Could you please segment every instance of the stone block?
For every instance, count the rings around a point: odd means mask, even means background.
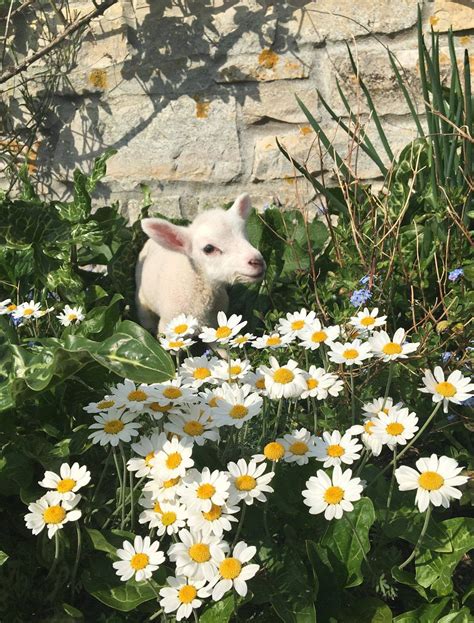
[[[288,52],[281,54],[269,48],[262,48],[258,54],[244,54],[233,56],[218,69],[216,81],[224,83],[255,82],[263,82],[287,79],[303,79],[309,76],[313,57],[307,52],[295,54]]]
[[[313,113],[317,103],[317,96],[315,87],[299,81],[276,81],[272,82],[259,83],[257,92],[246,96],[242,105],[242,115],[244,123],[249,124],[258,123],[268,119],[291,123],[306,123],[306,118],[296,99],[296,95],[310,107]]]
[[[466,30],[474,28],[474,3],[469,0],[460,0],[456,1],[442,0],[435,0],[429,22],[435,31],[442,32],[447,32],[450,28],[454,31]]]

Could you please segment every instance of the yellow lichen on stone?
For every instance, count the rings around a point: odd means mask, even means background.
[[[312,132],[312,128],[309,126],[304,126],[300,128],[300,133],[304,136],[309,134]]]
[[[196,108],[195,112],[196,118],[203,119],[208,117],[210,102],[201,100],[200,97],[196,96],[192,99],[194,99],[196,103]]]
[[[279,58],[275,52],[269,48],[265,48],[259,55],[258,60],[259,64],[267,69],[273,69],[278,62]]]
[[[99,88],[103,90],[107,88],[107,74],[106,70],[102,69],[93,69],[89,75],[89,81],[94,87]]]

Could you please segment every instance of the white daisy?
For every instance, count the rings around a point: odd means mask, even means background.
[[[277,462],[284,458],[286,451],[285,445],[284,445],[278,441],[273,441],[266,444],[263,450],[263,454],[255,454],[251,458],[257,462],[259,462],[266,460],[273,462]]]
[[[201,447],[207,441],[219,441],[219,433],[214,422],[209,420],[208,411],[201,405],[189,405],[186,409],[181,412],[170,415],[167,422],[164,426],[164,430],[170,433],[177,434],[178,436],[187,438]]]
[[[327,373],[324,368],[318,368],[311,364],[309,371],[304,373],[307,389],[301,394],[301,398],[313,397],[319,400],[325,399],[329,395],[336,396],[342,392],[344,385],[342,380],[335,374]]]
[[[127,541],[123,541],[123,549],[118,549],[116,553],[120,560],[113,563],[116,572],[122,581],[127,581],[133,577],[138,582],[151,579],[153,573],[165,560],[165,556],[163,552],[159,550],[160,545],[159,541],[151,542],[150,537],[135,536],[133,545]]]
[[[166,480],[173,479],[177,477],[183,477],[188,469],[194,465],[194,461],[191,457],[193,444],[189,439],[181,439],[180,441],[176,435],[171,440],[166,442],[161,450],[156,455],[153,464],[151,475]]]
[[[76,461],[72,466],[64,462],[60,467],[60,472],[58,476],[55,472],[49,471],[45,472],[43,480],[39,481],[39,485],[45,488],[53,490],[57,492],[62,500],[69,500],[74,499],[78,490],[90,483],[91,475],[86,466],[80,466]]]
[[[189,338],[179,337],[172,335],[165,335],[165,337],[160,337],[159,340],[161,345],[165,350],[177,352],[181,350],[186,349],[197,343]]]
[[[423,380],[425,387],[419,389],[421,392],[433,394],[432,402],[437,403],[443,400],[443,407],[445,414],[448,410],[448,403],[452,402],[455,404],[459,404],[472,397],[474,390],[474,384],[471,383],[470,377],[465,377],[457,370],[452,372],[445,381],[444,370],[440,366],[436,366],[434,370],[434,374],[429,370],[425,370]]]
[[[203,391],[199,392],[199,407],[203,409],[209,418],[212,423],[212,417],[214,413],[218,403],[221,399],[221,387],[213,387],[212,389],[208,388],[204,389]]]
[[[340,465],[335,465],[331,478],[322,470],[317,470],[317,476],[311,476],[306,483],[307,489],[303,490],[304,503],[308,506],[310,514],[318,514],[324,512],[324,515],[327,520],[340,519],[344,512],[350,512],[354,508],[352,503],[359,500],[363,489],[360,478],[352,478],[352,471],[348,469],[342,472]]]
[[[214,368],[219,363],[219,359],[216,356],[209,359],[204,356],[200,357],[194,357],[186,358],[179,369],[179,373],[185,385],[189,385],[196,389],[205,383],[215,383],[217,382],[214,376]]]
[[[106,395],[101,401],[97,402],[92,402],[82,408],[88,413],[100,413],[109,411],[117,408],[117,404],[115,400],[113,400],[110,396]]]
[[[369,402],[363,404],[362,409],[363,415],[370,418],[376,415],[381,411],[388,413],[389,409],[395,406],[400,409],[404,404],[400,402],[395,405],[393,404],[393,400],[390,396],[385,399],[382,397]]]
[[[65,305],[64,309],[57,317],[61,325],[68,327],[72,324],[79,324],[85,317],[82,307],[70,307],[69,305]]]
[[[268,349],[272,350],[284,347],[288,345],[293,339],[292,334],[283,336],[275,332],[276,333],[264,334],[263,336],[256,338],[252,345],[255,349]]]
[[[149,523],[149,528],[157,528],[157,536],[177,534],[180,530],[186,526],[188,515],[188,511],[184,505],[176,502],[167,502],[149,501],[154,505],[140,514],[139,523]]]
[[[276,328],[279,333],[285,336],[292,338],[296,336],[300,337],[303,333],[312,327],[316,319],[316,315],[314,311],[307,312],[307,310],[303,308],[299,312],[291,313],[287,313],[285,318],[280,319]]]
[[[76,521],[81,517],[81,511],[75,508],[82,496],[76,495],[71,499],[61,499],[61,496],[55,491],[48,491],[46,494],[36,501],[27,505],[30,512],[25,515],[26,526],[36,535],[40,533],[47,526],[48,538],[51,539],[58,530],[62,529],[67,522]]]
[[[460,499],[462,494],[456,487],[464,484],[468,481],[468,477],[459,475],[464,468],[458,466],[458,462],[449,457],[433,454],[428,458],[421,458],[416,461],[416,470],[407,466],[401,466],[395,470],[395,475],[401,491],[417,490],[415,500],[420,512],[424,512],[430,503],[434,506],[442,506],[448,509],[451,499]]]
[[[198,327],[198,323],[197,319],[190,315],[180,314],[168,323],[165,328],[165,334],[171,337],[179,338],[183,338],[184,336],[193,335],[196,331]]]
[[[186,529],[182,529],[179,533],[179,538],[181,542],[172,544],[168,550],[168,554],[171,561],[176,563],[176,571],[177,575],[183,575],[194,580],[204,580],[211,581],[214,577],[218,566],[217,559],[222,548],[225,552],[228,546],[218,537],[210,535],[205,536],[198,532],[192,532]]]
[[[214,368],[213,371],[215,378],[229,382],[243,379],[253,368],[248,360],[234,359],[227,360],[229,361],[222,360],[217,363]]]
[[[229,497],[224,505],[219,505],[213,504],[210,510],[206,512],[200,511],[189,511],[188,524],[191,531],[200,532],[205,535],[211,534],[221,538],[223,533],[232,529],[232,522],[237,522],[237,518],[234,515],[240,511],[239,506],[235,505],[236,499]]]
[[[226,473],[218,470],[210,471],[208,467],[204,467],[202,473],[194,469],[189,471],[187,475],[183,479],[178,494],[189,510],[193,510],[201,512],[209,512],[213,505],[222,506],[229,497],[230,481]]]
[[[17,307],[16,305],[12,303],[11,299],[6,299],[0,302],[0,315],[4,315],[11,314]]]
[[[405,343],[405,332],[403,328],[398,328],[392,339],[385,331],[374,332],[368,340],[373,353],[379,358],[386,362],[402,358],[407,358],[407,355],[415,351],[418,347],[420,343]]]
[[[263,404],[263,400],[256,392],[252,392],[251,386],[246,384],[240,387],[231,385],[224,383],[220,389],[220,394],[221,398],[218,402],[212,414],[213,422],[217,427],[226,426],[234,426],[238,429],[242,428],[243,424],[253,417],[260,413]]]
[[[376,417],[372,419],[373,425],[371,432],[375,439],[380,439],[381,444],[386,444],[392,451],[397,445],[406,445],[407,441],[413,438],[415,434],[420,428],[417,426],[418,418],[414,412],[410,413],[408,408],[400,409],[396,408],[389,409],[388,413],[380,412]]]
[[[316,439],[305,427],[284,435],[283,439],[277,439],[277,442],[281,444],[285,449],[285,453],[284,460],[289,463],[294,462],[300,465],[304,465],[308,463],[309,459],[316,456]]]
[[[149,524],[150,528],[159,526],[159,520],[158,516],[162,513],[160,502],[154,499],[151,491],[143,491],[141,496],[138,501],[138,502],[145,510],[141,512],[138,519],[140,524]]]
[[[362,450],[362,445],[358,443],[358,439],[353,439],[348,431],[342,437],[340,432],[336,430],[331,433],[327,432],[323,432],[322,439],[316,438],[316,456],[317,460],[324,461],[323,467],[329,467],[339,465],[342,463],[351,464],[356,460],[360,458],[360,450]]]
[[[263,373],[259,370],[255,372],[249,372],[242,381],[246,384],[249,384],[254,390],[262,396],[267,396],[268,394],[265,387],[265,377]]]
[[[225,556],[221,549],[217,557],[218,567],[217,574],[209,586],[213,586],[212,597],[213,601],[219,601],[224,595],[227,592],[233,588],[240,596],[245,597],[248,591],[246,582],[255,576],[259,568],[259,564],[247,564],[256,554],[256,546],[248,546],[245,542],[239,541],[234,548],[231,556]]]
[[[364,420],[363,425],[355,425],[349,428],[347,432],[350,436],[361,435],[361,439],[365,447],[369,449],[374,456],[377,456],[382,452],[383,444],[380,437],[374,436],[373,432],[374,422],[374,418],[368,418]]]
[[[120,383],[115,387],[111,389],[110,399],[115,400],[119,407],[124,407],[132,413],[137,413],[143,410],[145,403],[155,400],[156,393],[153,387],[146,384],[141,384],[137,387],[135,383],[129,379],[125,379],[123,383]]]
[[[274,399],[299,397],[307,388],[306,382],[304,376],[303,371],[299,369],[296,361],[290,359],[287,364],[281,366],[273,356],[269,356],[270,367],[261,366],[258,371],[264,374],[265,380],[265,387],[270,397]]]
[[[199,581],[182,576],[173,577],[171,576],[167,578],[168,586],[161,588],[159,592],[161,597],[160,604],[166,614],[176,612],[176,621],[189,618],[194,610],[198,609],[202,604],[202,599],[209,597],[209,590],[205,585],[207,584],[206,580]]]
[[[371,311],[366,307],[361,311],[357,312],[356,316],[351,317],[349,323],[362,333],[373,331],[376,327],[383,326],[386,322],[386,316],[378,316],[379,309],[375,308]]]
[[[237,463],[231,462],[227,465],[231,482],[233,488],[233,492],[240,501],[244,501],[247,505],[251,505],[256,501],[265,502],[267,498],[265,493],[272,493],[274,489],[268,485],[273,478],[274,472],[265,473],[266,467],[265,463],[258,465],[255,460],[251,460],[247,463],[244,459],[239,459]]]
[[[104,446],[110,443],[113,446],[117,446],[120,441],[128,443],[133,437],[139,434],[137,429],[141,427],[141,423],[133,421],[137,414],[135,413],[120,413],[116,411],[110,411],[110,412],[94,416],[95,423],[88,427],[93,431],[88,438],[91,439],[92,443]]]
[[[26,302],[21,304],[12,311],[12,315],[14,319],[19,320],[26,321],[30,320],[34,318],[36,319],[44,315],[52,309],[41,310],[41,303],[36,303],[32,299],[30,302]]]
[[[312,325],[305,330],[298,336],[301,341],[301,346],[307,349],[312,350],[319,348],[322,343],[329,344],[338,338],[340,334],[340,329],[339,325],[325,327],[321,325],[320,321],[317,318],[312,324]]]
[[[156,475],[150,478],[145,484],[143,488],[144,495],[150,494],[152,501],[166,502],[168,501],[172,502],[176,501],[179,487],[181,483],[181,477],[169,478],[162,478]]]
[[[247,325],[247,321],[241,322],[243,316],[233,314],[228,319],[224,311],[219,311],[217,315],[217,328],[206,327],[202,327],[202,331],[199,335],[199,338],[206,343],[217,342],[221,344],[226,344],[238,334],[243,327]]]
[[[239,334],[229,341],[230,345],[237,348],[243,348],[247,345],[252,343],[255,338],[254,334],[249,333]]]
[[[156,455],[163,447],[167,440],[166,434],[157,432],[153,432],[150,436],[142,436],[138,442],[131,444],[132,450],[141,458],[131,458],[127,463],[128,471],[135,472],[138,478],[149,475],[153,466],[154,459]]]
[[[152,386],[155,395],[155,399],[160,405],[171,406],[171,408],[185,404],[192,404],[197,402],[198,398],[196,390],[193,388],[185,385],[180,377],[161,383],[157,383]]]
[[[329,359],[335,363],[341,363],[350,366],[355,364],[360,366],[363,362],[363,361],[372,357],[371,348],[370,344],[367,342],[361,342],[358,338],[353,341],[344,343],[334,342],[330,343]]]

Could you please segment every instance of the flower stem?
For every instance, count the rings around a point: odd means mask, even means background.
[[[232,548],[234,547],[237,541],[241,531],[243,524],[245,516],[246,508],[247,504],[243,504],[240,520],[238,525],[237,530],[232,543]]]
[[[350,372],[350,376],[351,398],[351,405],[352,421],[352,425],[356,424],[355,423],[355,398],[354,383],[354,379],[352,367],[351,367]]]
[[[313,397],[311,397],[311,401],[313,409],[313,431],[315,435],[317,434],[317,430],[318,416],[316,399]]]
[[[97,495],[102,484],[104,479],[107,468],[110,462],[110,460],[112,456],[113,450],[111,449],[108,454],[105,461],[104,466],[97,485],[92,496],[91,502],[91,506],[94,501],[96,496]]]
[[[149,584],[158,600],[160,599],[160,595],[159,594],[155,588],[155,587],[150,579],[147,579],[147,583]]]
[[[134,507],[133,486],[133,473],[130,469],[129,473],[130,491],[130,502],[131,524],[131,530],[133,533],[134,527],[134,522],[135,518],[134,513]]]
[[[127,467],[125,454],[122,443],[119,441],[119,447],[122,458],[123,466],[122,488],[121,503],[121,507],[122,511],[121,516],[121,528],[123,531],[125,524],[125,505],[126,493],[127,471]],[[132,505],[133,503],[133,494],[132,496]]]
[[[76,527],[77,543],[76,555],[73,569],[71,577],[71,592],[72,596],[74,596],[76,580],[77,572],[81,554],[82,545],[81,532],[79,522],[75,522]]]
[[[428,526],[431,513],[431,505],[429,505],[427,509],[423,526],[419,537],[415,545],[414,549],[408,558],[399,566],[400,571],[409,564],[415,557],[422,543],[422,541],[426,533]]]
[[[280,398],[279,400],[276,417],[275,420],[275,425],[273,437],[275,440],[278,434],[279,421],[283,403],[283,398]]]
[[[59,538],[58,531],[56,531],[54,535],[55,543],[55,547],[54,558],[52,564],[46,578],[47,581],[53,574],[56,567],[58,563],[59,557]]]
[[[394,368],[394,360],[390,361],[388,377],[382,406],[382,411],[385,407],[385,406],[390,390],[390,388],[392,380]]]

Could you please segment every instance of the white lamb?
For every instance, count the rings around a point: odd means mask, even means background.
[[[249,195],[244,194],[239,196],[229,210],[213,209],[200,213],[188,227],[177,226],[158,218],[145,218],[141,224],[144,231],[149,237],[140,254],[136,269],[136,299],[139,321],[144,327],[155,331],[164,332],[165,327],[173,318],[182,313],[194,315],[201,325],[216,326],[218,311],[228,312],[228,301],[227,286],[236,282],[256,283],[263,278],[266,266],[262,256],[247,240],[245,226],[251,207]]]

